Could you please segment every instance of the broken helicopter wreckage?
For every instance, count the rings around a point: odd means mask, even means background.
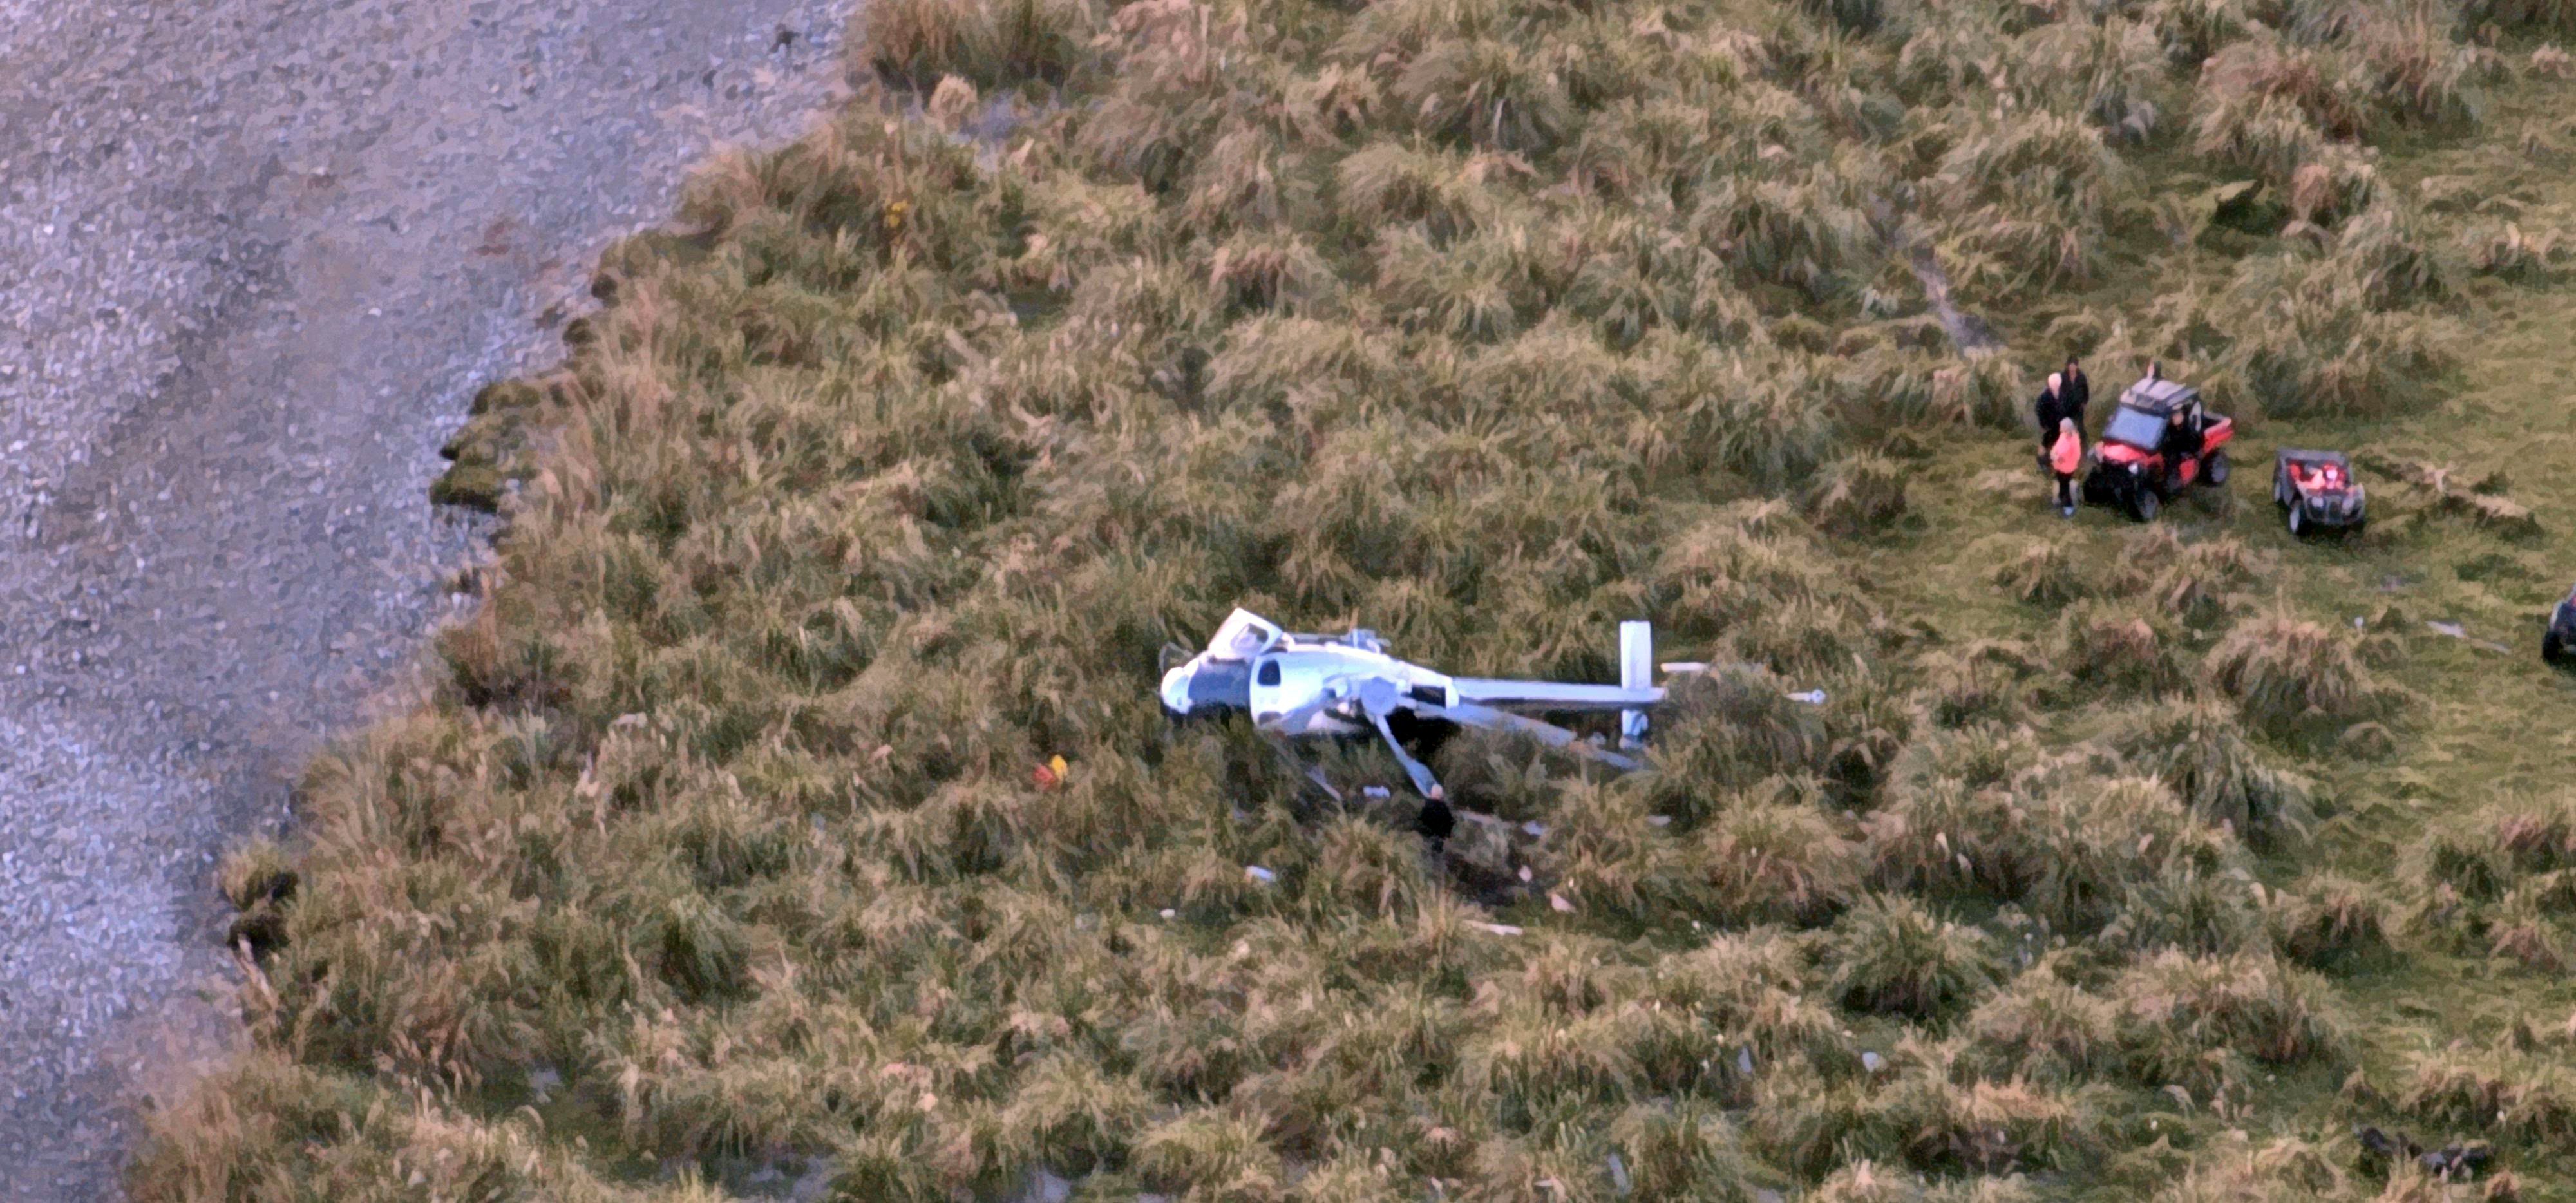
[[[1445,792],[1429,768],[1408,749],[1397,728],[1443,724],[1527,735],[1547,746],[1623,770],[1636,770],[1650,710],[1667,699],[1667,690],[1656,683],[1649,622],[1622,622],[1619,641],[1619,685],[1459,677],[1393,658],[1373,632],[1359,628],[1338,637],[1292,633],[1251,612],[1236,608],[1201,652],[1164,672],[1160,689],[1163,707],[1175,720],[1246,712],[1257,730],[1294,763],[1287,740],[1378,736],[1425,800],[1446,803]],[[1618,749],[1533,716],[1614,712],[1618,717]],[[1707,671],[1703,663],[1667,663],[1660,666],[1666,676]],[[1341,795],[1310,766],[1305,775],[1338,800]],[[1823,704],[1823,690],[1788,695],[1807,704]]]

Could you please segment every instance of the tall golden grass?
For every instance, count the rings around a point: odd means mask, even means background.
[[[2256,1170],[2212,1152],[2178,1191],[2314,1183],[2304,1141],[2344,1139],[2287,1092],[2355,1056],[2337,973],[2415,938],[2538,967],[2566,950],[2565,826],[2539,810],[2437,835],[2401,883],[2266,885],[2317,816],[2295,758],[2344,725],[2405,718],[2368,638],[2243,600],[2270,568],[2235,539],[2135,535],[2114,572],[2053,539],[1973,567],[2037,636],[1944,629],[1892,601],[1886,556],[1942,507],[1920,449],[1956,427],[2021,438],[2026,364],[1960,357],[1916,270],[1930,256],[1958,303],[2005,324],[2176,361],[2269,414],[2388,414],[2436,388],[2464,271],[2546,280],[2550,248],[2494,234],[2471,262],[2448,213],[2415,205],[2367,143],[2473,135],[2491,72],[2468,22],[2561,23],[2564,13],[2373,0],[2344,5],[1827,2],[1714,10],[1630,0],[1505,4],[1489,0],[882,0],[858,18],[863,98],[787,149],[722,158],[690,185],[681,228],[618,247],[569,363],[479,403],[445,492],[508,516],[475,617],[443,633],[440,696],[314,763],[295,847],[245,849],[222,873],[254,965],[252,1051],[156,1124],[132,1182],[139,1200],[350,1198],[716,1199],[811,1164],[841,1199],[1005,1198],[1043,1169],[1099,1197],[1314,1198],[2012,1199],[2129,1189],[2249,1126],[2300,1131]],[[1457,673],[1611,679],[1614,623],[1647,615],[1668,647],[1721,665],[1675,690],[1641,774],[1616,780],[1509,741],[1462,735],[1435,753],[1466,812],[1446,849],[1425,849],[1406,800],[1329,805],[1246,729],[1165,726],[1150,691],[1159,652],[1198,641],[1237,603],[1310,629],[1356,622]],[[2564,1138],[2556,1070],[2517,1050],[2428,1056],[2402,1106],[2527,1143]],[[1036,111],[998,146],[955,138],[969,88]],[[2165,176],[2181,158],[2266,190],[2242,211]],[[1373,749],[1318,751],[1344,786],[1394,783]],[[2157,279],[2110,319],[2060,298]]]

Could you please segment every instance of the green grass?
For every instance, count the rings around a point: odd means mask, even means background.
[[[245,848],[220,875],[256,964],[240,1060],[160,1113],[130,1181],[138,1199],[696,1199],[760,1193],[812,1163],[846,1200],[1002,1198],[1039,1167],[1077,1179],[1084,1197],[2010,1199],[2432,1197],[2433,1187],[2357,1167],[2354,1123],[2494,1141],[2526,1199],[2566,1198],[2576,861],[2562,785],[2576,685],[2537,666],[2537,619],[2566,579],[2548,551],[2576,517],[2565,406],[2571,85],[2521,41],[2489,47],[2450,6],[2166,0],[2099,13],[2001,4],[1243,3],[914,1],[869,9],[862,99],[790,149],[718,160],[691,185],[681,230],[617,247],[568,366],[479,402],[445,494],[509,517],[477,616],[444,633],[440,697],[316,761],[294,848]],[[1443,858],[1410,836],[1411,803],[1327,806],[1241,727],[1166,728],[1151,696],[1157,656],[1243,603],[1303,629],[1371,625],[1406,655],[1464,673],[1609,677],[1615,622],[1647,615],[1673,656],[1745,663],[1678,692],[1644,773],[1614,779],[1501,738],[1456,740],[1438,766],[1472,810]],[[2069,350],[2090,357],[2100,411],[2149,354],[2241,418],[2237,479],[2140,528],[2102,510],[2056,519],[2020,425],[2031,387]],[[2264,502],[2272,447],[2371,452],[2369,534],[2303,545]],[[1914,273],[1925,254],[2012,352],[1956,359]],[[1039,110],[1000,146],[953,141],[968,82]],[[1366,749],[1318,753],[1345,785],[1397,781]],[[2520,39],[2564,13],[2482,8]]]

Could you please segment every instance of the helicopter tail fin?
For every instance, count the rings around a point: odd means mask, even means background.
[[[1619,657],[1622,688],[1626,690],[1645,690],[1653,688],[1654,664],[1652,650],[1651,624],[1646,621],[1622,621],[1619,632]],[[1620,712],[1621,744],[1632,749],[1641,744],[1646,733],[1647,715],[1643,709],[1629,709]]]

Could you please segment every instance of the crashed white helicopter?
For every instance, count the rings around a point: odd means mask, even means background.
[[[1286,739],[1379,735],[1424,798],[1445,802],[1444,791],[1430,770],[1407,750],[1388,720],[1398,716],[1527,734],[1552,747],[1629,771],[1639,761],[1565,728],[1529,716],[1534,713],[1618,712],[1621,750],[1636,750],[1646,735],[1648,710],[1666,699],[1666,689],[1655,684],[1650,623],[1622,622],[1619,641],[1620,685],[1456,677],[1391,657],[1373,632],[1360,628],[1338,637],[1294,633],[1239,607],[1218,628],[1205,650],[1163,674],[1160,692],[1165,711],[1176,719],[1244,712],[1285,753]],[[1705,663],[1662,664],[1665,674],[1705,672]],[[1823,690],[1789,695],[1810,705],[1824,702]],[[1307,776],[1338,798],[1319,770],[1309,768]]]

